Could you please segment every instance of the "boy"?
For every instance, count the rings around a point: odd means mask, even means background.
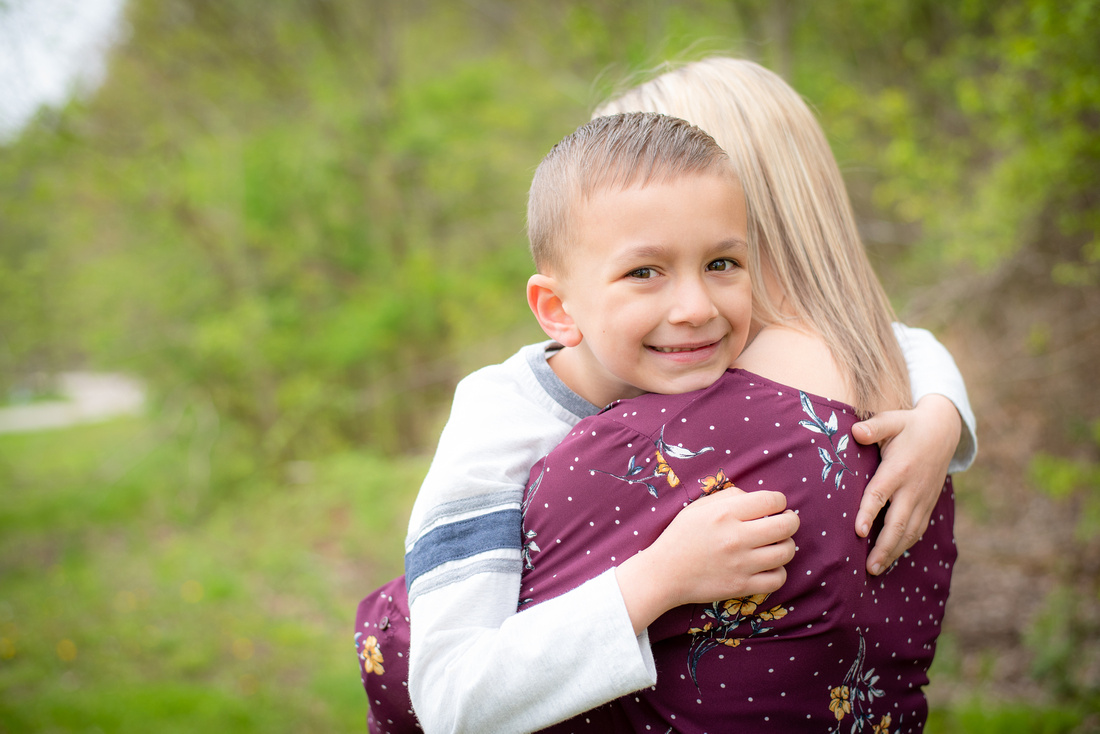
[[[656,681],[644,627],[666,609],[688,600],[714,600],[777,589],[784,580],[782,566],[793,554],[794,515],[781,515],[785,503],[780,493],[716,496],[746,527],[726,527],[711,547],[732,543],[734,552],[720,563],[688,563],[676,558],[681,543],[670,542],[627,560],[618,569],[526,614],[515,615],[521,568],[520,503],[531,465],[557,443],[578,420],[614,400],[647,392],[685,392],[710,385],[727,369],[747,341],[751,318],[750,258],[744,200],[727,155],[705,133],[678,119],[637,113],[589,122],[553,149],[534,176],[529,226],[538,273],[528,283],[528,302],[546,332],[558,345],[529,346],[503,364],[476,372],[457,388],[453,411],[411,517],[406,562],[412,625],[410,690],[417,712],[428,731],[470,728],[487,731],[535,728]],[[525,705],[501,718],[478,718],[478,703],[489,695],[506,700],[508,687],[525,685],[515,672],[525,670],[549,681],[567,673],[575,694],[565,710],[559,700]],[[543,656],[540,649],[547,632],[560,643],[568,631],[571,655]],[[463,694],[438,698],[437,676],[461,682]],[[680,572],[689,568],[707,573],[700,578]],[[572,626],[590,616],[601,624]],[[615,676],[606,674],[607,663],[614,662]]]

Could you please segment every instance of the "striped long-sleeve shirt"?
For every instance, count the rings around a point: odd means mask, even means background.
[[[518,613],[524,544],[520,521],[523,492],[532,466],[559,443],[579,420],[600,410],[568,389],[546,362],[557,345],[545,342],[525,347],[503,363],[478,370],[459,383],[449,419],[413,509],[406,544],[406,568],[411,620],[409,692],[418,717],[425,731],[534,731],[656,682],[656,674],[646,632],[635,636],[612,569],[559,597]],[[950,354],[928,331],[895,326],[910,370],[915,400],[927,393],[942,393],[954,402],[964,420],[963,436],[950,471],[962,471],[972,462],[976,447],[974,423],[963,380]]]

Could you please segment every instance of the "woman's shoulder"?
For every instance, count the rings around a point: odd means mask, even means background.
[[[854,397],[848,383],[823,338],[815,332],[779,325],[771,325],[761,330],[751,343],[736,360],[734,367],[750,372],[777,383],[808,393],[844,403],[853,403]]]

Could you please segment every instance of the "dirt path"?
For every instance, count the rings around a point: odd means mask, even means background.
[[[81,372],[71,372],[60,374],[58,388],[64,399],[0,408],[0,433],[22,432],[55,429],[82,423],[98,422],[119,415],[140,413],[144,408],[145,396],[142,385],[136,380],[125,375]]]

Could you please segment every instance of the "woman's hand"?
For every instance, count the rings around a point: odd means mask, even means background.
[[[865,538],[880,510],[890,501],[883,528],[867,562],[867,570],[875,576],[888,568],[905,551],[917,542],[927,528],[932,511],[937,502],[960,437],[962,421],[953,403],[942,395],[930,394],[923,397],[914,409],[883,412],[853,426],[853,437],[861,444],[881,443],[882,462],[865,490],[856,519],[856,533]]]
[[[785,511],[786,499],[780,492],[760,491],[745,493],[734,486],[696,500],[680,511],[665,530],[648,548],[626,560],[616,568],[616,576],[636,635],[668,609],[687,603],[705,603],[776,591],[786,580],[785,565],[794,557],[795,545],[792,537],[799,526],[799,517],[792,511]]]

